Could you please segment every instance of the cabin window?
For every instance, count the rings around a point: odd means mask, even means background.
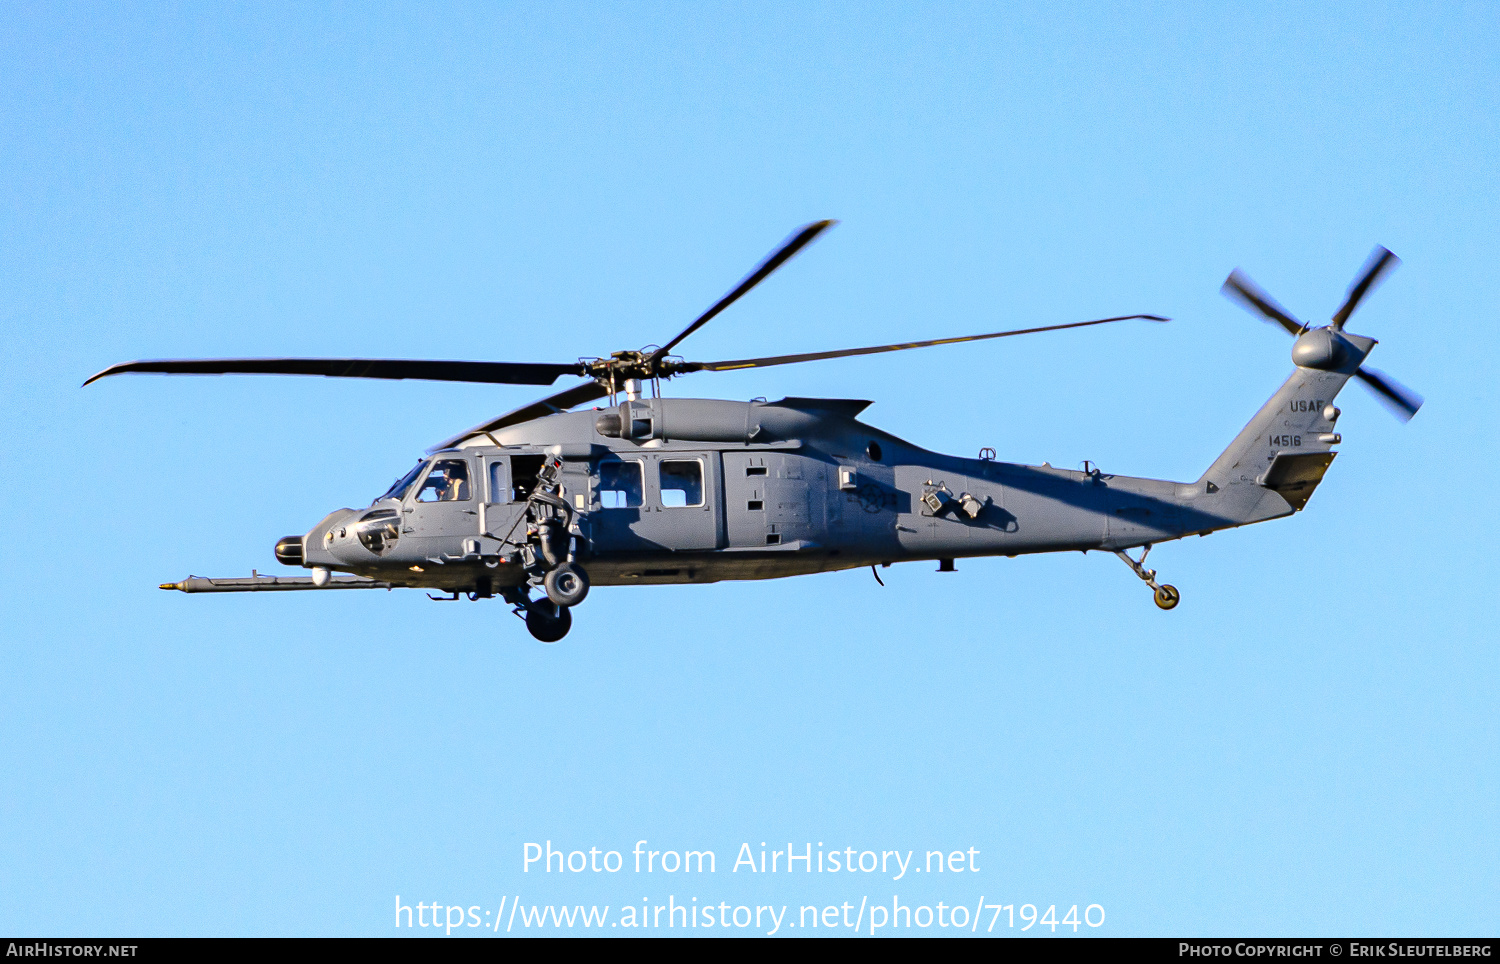
[[[881,461],[882,455],[882,451],[881,447],[877,441],[871,440],[866,449],[866,456],[872,461],[877,462]]]
[[[764,504],[763,500],[747,500],[747,511],[762,511],[764,508]]]
[[[436,462],[424,481],[417,497],[417,502],[445,502],[466,501],[470,499],[468,464],[466,460],[458,459],[447,459]]]
[[[503,503],[509,501],[509,494],[506,465],[503,461],[496,460],[489,463],[489,498],[491,503]]]
[[[643,500],[643,477],[642,464],[637,461],[624,461],[612,462],[606,461],[599,463],[597,491],[601,506],[606,509],[641,507]]]
[[[663,460],[660,464],[660,490],[661,504],[665,507],[687,507],[704,505],[703,465],[701,461],[696,460]]]
[[[747,466],[746,471],[747,476],[767,476],[767,467],[763,465],[757,466]]]

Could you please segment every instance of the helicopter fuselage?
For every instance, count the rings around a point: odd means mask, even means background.
[[[527,513],[540,467],[555,464],[555,495],[570,507],[571,551],[594,585],[674,584],[773,578],[905,561],[1092,549],[1121,550],[1246,523],[1202,506],[1203,485],[1106,475],[1088,466],[1081,471],[948,456],[930,452],[855,419],[868,401],[788,398],[774,403],[670,398],[630,400],[608,409],[555,414],[501,430],[464,447],[434,453],[390,492],[365,509],[333,512],[303,537],[300,564],[401,585],[484,595],[526,582]],[[1292,513],[1292,506],[1275,496],[1263,518]]]

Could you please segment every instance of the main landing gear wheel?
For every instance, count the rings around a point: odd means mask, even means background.
[[[586,574],[581,568],[573,564],[564,562],[548,572],[544,578],[543,585],[547,598],[555,605],[561,607],[571,607],[580,604],[588,594],[590,584]]]
[[[1169,584],[1164,584],[1157,587],[1154,594],[1154,602],[1161,610],[1170,610],[1177,606],[1180,600],[1180,594],[1176,588]]]
[[[544,643],[554,643],[565,637],[571,628],[572,619],[570,610],[566,607],[557,606],[546,600],[538,600],[527,607],[525,621],[528,631],[538,640]]]

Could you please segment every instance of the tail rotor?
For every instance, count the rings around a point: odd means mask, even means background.
[[[1338,334],[1364,298],[1401,260],[1383,246],[1377,246],[1351,285],[1344,301],[1332,318],[1330,324],[1322,329],[1313,329],[1293,316],[1239,269],[1234,270],[1223,285],[1222,293],[1301,341],[1315,334],[1328,343],[1325,352],[1330,359],[1336,356]],[[1387,374],[1371,368],[1361,367],[1353,373],[1401,421],[1409,421],[1424,403],[1422,396],[1401,384]]]

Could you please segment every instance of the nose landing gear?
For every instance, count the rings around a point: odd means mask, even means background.
[[[1146,545],[1139,560],[1133,559],[1124,550],[1119,550],[1114,553],[1131,568],[1139,578],[1146,582],[1154,591],[1154,602],[1161,610],[1170,610],[1178,606],[1181,596],[1177,588],[1169,584],[1158,584],[1155,579],[1157,571],[1143,567],[1151,545]]]

